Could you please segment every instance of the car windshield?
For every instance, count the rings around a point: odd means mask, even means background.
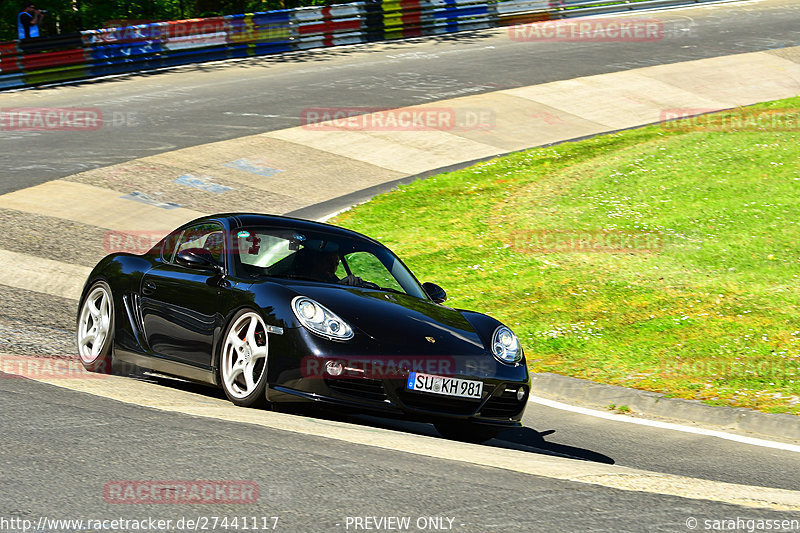
[[[250,227],[236,230],[233,235],[234,261],[242,274],[254,277],[263,276],[356,286],[406,294],[426,299],[425,293],[409,270],[386,248],[364,240],[323,232],[268,228]]]

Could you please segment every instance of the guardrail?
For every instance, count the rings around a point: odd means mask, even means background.
[[[322,47],[451,33],[602,13],[619,12],[665,6],[703,3],[716,0],[651,0],[639,1],[595,0],[368,0],[355,3],[166,22],[84,31],[80,33],[0,43],[0,90],[208,61],[271,54]]]

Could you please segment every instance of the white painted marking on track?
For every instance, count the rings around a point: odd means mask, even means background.
[[[538,404],[553,408],[612,421],[628,423],[681,432],[709,436],[745,444],[770,448],[793,452],[800,453],[800,445],[784,443],[734,434],[721,431],[683,425],[679,424],[639,418],[581,407],[574,406],[560,402],[530,395],[529,402]]]
[[[246,116],[251,116],[267,118],[280,118],[283,116],[281,115],[269,114],[247,113],[224,112],[223,114],[227,115]],[[299,118],[297,117],[286,117],[289,118]]]

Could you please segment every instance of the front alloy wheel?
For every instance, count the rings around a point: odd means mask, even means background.
[[[90,289],[80,308],[77,325],[77,348],[83,366],[89,371],[96,372],[111,373],[111,348],[113,337],[114,307],[111,289],[105,281],[97,281]]]
[[[226,395],[234,404],[247,407],[266,404],[265,389],[267,378],[268,343],[266,326],[258,313],[246,309],[234,316],[225,334],[220,361],[220,371],[222,386]]]

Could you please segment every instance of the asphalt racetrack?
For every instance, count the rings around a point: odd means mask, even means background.
[[[396,42],[338,48],[194,66],[50,89],[46,88],[0,94],[1,107],[70,107],[99,108],[112,127],[75,136],[74,132],[0,132],[3,149],[0,153],[0,194],[90,169],[190,146],[245,136],[299,125],[302,110],[310,106],[399,107],[456,97],[648,66],[800,45],[800,6],[794,1],[780,1],[732,3],[640,14],[663,23],[663,39],[651,42],[525,42],[511,39],[508,28]]]
[[[328,413],[230,411],[219,391],[160,377],[114,378],[47,384],[0,374],[0,532],[38,529],[49,531],[104,530],[80,524],[53,524],[49,519],[156,519],[173,521],[162,531],[185,531],[187,519],[256,517],[257,529],[293,532],[391,530],[387,517],[409,517],[408,531],[513,532],[534,531],[739,531],[800,529],[800,454],[791,446],[759,446],[693,433],[605,420],[531,403],[521,429],[506,432],[483,446],[440,440],[432,426]],[[310,106],[398,107],[596,74],[800,45],[800,4],[784,0],[722,4],[641,14],[664,22],[664,38],[656,42],[521,42],[510,39],[506,29],[200,65],[139,75],[0,94],[0,107],[98,107],[111,124],[91,133],[0,131],[0,195],[86,171],[182,148],[298,126],[303,109]],[[63,354],[72,343],[76,302],[1,282],[0,335],[9,342],[0,352]],[[256,503],[128,504],[108,498],[108,485],[121,480],[245,480],[259,487]],[[66,226],[52,230],[55,242],[40,244],[62,249],[61,261],[85,265],[88,253]],[[0,216],[11,243],[30,229],[17,223],[13,211],[1,210]],[[247,521],[223,527],[217,519],[213,531],[244,531]],[[129,524],[106,531],[133,531]]]

